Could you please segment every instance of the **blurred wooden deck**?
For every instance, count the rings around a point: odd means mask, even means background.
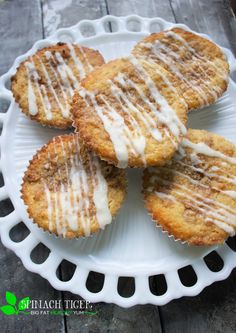
[[[184,23],[194,30],[208,34],[219,44],[229,48],[236,56],[236,22],[233,13],[236,9],[236,0],[168,0],[66,0],[62,1],[54,0],[14,0],[8,1],[0,0],[0,42],[1,47],[0,68],[0,75],[7,71],[16,57],[29,49],[35,41],[52,33],[60,27],[70,26],[83,19],[95,19],[107,14],[118,15],[138,14],[142,16],[153,17],[158,16],[170,21]],[[96,333],[94,332],[129,333],[143,332],[194,333],[236,332],[236,271],[235,269],[227,280],[215,283],[207,288],[199,295],[195,297],[175,300],[162,307],[149,305],[132,307],[131,309],[123,309],[115,305],[103,304],[95,304],[94,308],[100,312],[95,316],[5,316],[0,313],[0,329],[2,333],[37,332]],[[22,264],[15,254],[0,245],[1,250],[0,255],[0,305],[5,304],[5,290],[11,290],[20,297],[27,295],[34,299],[77,299],[77,296],[66,292],[61,292],[53,289],[46,280],[35,274],[26,271]],[[10,202],[1,202],[0,208],[1,216],[6,215],[11,209]],[[66,263],[61,268],[61,277],[65,280],[69,273],[70,269]],[[45,250],[42,246],[35,255],[39,259],[45,254]],[[20,237],[25,232],[21,229],[16,231],[15,238]],[[122,287],[124,291],[129,290],[128,282],[124,281]],[[91,283],[93,286],[97,283],[95,274]],[[231,243],[236,249],[236,241],[232,238]],[[155,290],[155,279],[152,286]]]

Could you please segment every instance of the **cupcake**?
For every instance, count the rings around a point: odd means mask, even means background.
[[[71,110],[74,121],[73,125],[80,135],[85,145],[96,153],[102,159],[120,168],[162,165],[173,156],[185,132],[185,126],[187,119],[187,105],[170,83],[168,79],[166,70],[156,64],[154,65],[132,57],[118,59],[103,65],[85,78],[82,83],[81,88],[74,96]]]
[[[27,207],[29,216],[41,228],[52,233],[65,238],[86,237],[102,229],[112,221],[112,217],[117,213],[125,197],[126,185],[126,179],[124,171],[111,166],[104,162],[99,160],[93,153],[88,151],[81,143],[77,134],[70,134],[56,137],[38,151],[31,161],[24,175],[22,187],[21,191],[23,200]]]
[[[197,130],[189,129],[186,138],[184,138],[178,151],[172,160],[162,167],[149,168],[144,171],[143,184],[143,188],[145,204],[154,221],[175,238],[192,245],[210,245],[221,244],[230,236],[235,235],[236,227],[236,147],[231,143],[220,136],[203,130]]]
[[[215,102],[223,93],[227,88],[229,73],[229,66],[225,56],[221,49],[215,44],[209,40],[191,32],[178,28],[172,29],[152,34],[140,41],[134,48],[132,52],[137,58],[145,59],[151,63],[157,64],[173,75],[171,81],[180,94],[185,100],[188,105],[189,109],[197,109]]]
[[[58,43],[57,45],[46,47],[38,51],[33,55],[28,57],[25,61],[21,63],[12,79],[12,91],[16,101],[19,105],[23,113],[42,124],[47,126],[65,129],[72,126],[70,111],[70,103],[75,89],[79,88],[82,79],[95,68],[103,64],[104,62],[103,58],[99,52],[79,45],[73,44]]]

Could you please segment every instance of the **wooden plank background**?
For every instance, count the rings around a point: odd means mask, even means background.
[[[236,21],[229,0],[200,0],[196,1],[190,0],[116,0],[33,0],[14,0],[8,1],[0,0],[0,43],[1,47],[0,68],[0,75],[7,71],[16,57],[30,48],[35,41],[54,32],[57,28],[70,26],[83,19],[95,19],[107,14],[118,15],[138,14],[143,16],[152,17],[158,16],[170,21],[184,23],[194,30],[211,35],[214,40],[223,46],[230,48],[236,56]],[[68,333],[81,332],[122,332],[126,333],[147,332],[187,332],[195,333],[236,332],[236,271],[235,269],[227,280],[213,284],[196,297],[184,298],[173,301],[162,307],[150,305],[140,306],[135,306],[129,309],[123,309],[117,306],[101,303],[94,306],[99,313],[95,316],[47,316],[39,317],[34,316],[8,317],[0,314],[1,332],[24,332],[28,331],[41,332],[64,332]],[[27,295],[34,299],[78,299],[78,296],[67,292],[60,292],[53,289],[46,280],[35,274],[26,271],[15,254],[0,245],[0,261],[1,265],[0,276],[0,305],[5,303],[4,296],[6,290],[12,290],[19,298]],[[1,216],[5,215],[11,210],[10,202],[1,202],[0,207]],[[70,269],[65,263],[60,270],[61,279],[67,279]],[[40,260],[45,254],[45,250],[42,246],[35,256]],[[23,237],[25,231],[21,228],[14,233],[15,238]],[[122,286],[124,291],[129,289],[129,283],[125,280]],[[92,283],[93,285],[99,282],[94,275]],[[230,240],[235,248],[236,240]],[[153,280],[153,289],[157,281]],[[2,104],[0,100],[0,108],[3,108]]]

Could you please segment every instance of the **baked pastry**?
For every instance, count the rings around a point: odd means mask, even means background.
[[[227,237],[235,234],[236,228],[236,147],[231,143],[220,136],[203,130],[197,130],[189,129],[187,134],[173,160],[168,162],[165,166],[158,168],[150,168],[144,171],[144,176],[143,183],[145,203],[148,210],[155,221],[166,231],[175,238],[193,245],[210,245],[223,243]]]
[[[227,88],[229,73],[229,66],[226,57],[220,48],[215,44],[209,40],[191,32],[178,28],[172,29],[152,34],[140,41],[134,48],[132,52],[138,58],[145,59],[151,63],[153,62],[161,66],[174,75],[173,84],[186,101],[190,109],[197,109],[212,103],[216,101],[223,93]]]
[[[104,228],[107,224],[111,223],[112,217],[116,214],[124,199],[126,188],[126,179],[124,171],[108,165],[104,161],[100,161],[95,155],[87,150],[79,141],[78,135],[73,134],[56,137],[38,151],[31,161],[25,174],[23,179],[22,190],[22,197],[25,203],[28,207],[28,214],[40,227],[47,231],[66,238],[71,238],[83,236],[87,236]]]
[[[154,66],[143,60],[138,61],[135,57],[131,57],[114,60],[102,66],[84,79],[80,89],[74,95],[71,111],[74,119],[73,125],[79,133],[84,143],[102,159],[121,168],[130,167],[140,167],[154,165],[161,165],[173,156],[185,131],[185,126],[187,119],[187,106],[183,100],[169,82],[164,69],[156,64]]]
[[[99,52],[79,45],[73,44],[58,43],[57,45],[46,47],[38,51],[33,55],[28,57],[25,61],[21,63],[12,79],[12,92],[22,111],[32,119],[37,121],[44,125],[65,129],[71,127],[72,123],[70,115],[70,103],[75,89],[79,88],[81,80],[90,72],[95,68],[103,64],[104,62],[103,58]]]

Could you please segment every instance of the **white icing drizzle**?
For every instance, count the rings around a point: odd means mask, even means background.
[[[196,76],[197,74],[197,79],[203,84],[204,88],[208,90],[208,93],[212,95],[215,98],[217,98],[220,91],[220,88],[217,86],[210,86],[209,77],[207,81],[207,79],[202,79],[202,75],[204,75],[205,77],[206,72],[199,63],[199,59],[195,56],[196,52],[195,50],[195,52],[192,56],[194,60],[198,60],[198,69],[199,73],[194,70],[191,66],[188,66],[188,70],[194,75]],[[193,82],[194,88],[202,97],[207,103],[207,98],[204,98],[205,92],[204,94],[204,89],[200,87],[198,83],[192,78],[191,79],[192,84]],[[177,56],[177,60],[182,66],[186,66],[186,64],[177,53],[173,52],[169,47],[166,47],[167,53],[172,55],[172,57],[175,53]],[[184,49],[184,47],[178,46],[178,47],[180,51]],[[208,61],[209,60],[205,61],[208,62]]]
[[[193,166],[189,166],[189,165],[180,161],[178,161],[178,163],[187,167],[190,169],[195,170],[193,171],[199,172],[210,178],[216,178],[221,179],[228,183],[231,183],[236,185],[236,177],[231,177],[229,174],[228,176],[230,177],[224,177],[226,176],[219,175],[216,173],[207,172],[205,169]]]
[[[152,109],[155,113],[156,117],[158,118],[159,122],[161,122],[167,126],[172,134],[176,137],[180,136],[180,132],[185,133],[186,133],[186,129],[179,119],[177,115],[173,109],[170,106],[165,98],[160,93],[157,88],[155,84],[147,72],[141,64],[134,56],[130,56],[129,59],[139,74],[140,76],[145,82],[151,94],[155,101],[159,106],[160,108],[160,112],[153,108]]]
[[[104,93],[98,96],[103,103],[102,107],[98,102],[95,93],[88,91],[81,87],[79,93],[87,103],[88,98],[101,121],[113,144],[119,167],[122,168],[128,167],[129,151],[135,156],[140,156],[145,166],[146,164],[145,155],[146,139],[143,133],[143,127],[151,134],[154,139],[160,142],[163,140],[161,131],[157,128],[159,124],[163,124],[165,136],[170,140],[175,147],[177,144],[173,138],[178,142],[181,134],[185,134],[186,130],[173,109],[170,106],[165,98],[161,95],[152,79],[144,68],[134,56],[128,58],[134,68],[136,74],[144,81],[147,88],[147,94],[132,80],[123,73],[119,72],[113,80],[108,80],[110,93],[116,101],[116,103],[111,103]],[[173,90],[169,81],[165,78],[165,83]],[[135,96],[130,92],[129,87],[135,91]],[[143,104],[149,109],[148,113],[141,104]],[[119,114],[120,109],[124,115]]]
[[[60,74],[59,65],[58,67],[58,71],[55,70],[53,66],[52,66],[50,62],[49,63],[50,68],[53,73],[57,83],[60,88],[63,98],[63,102],[64,100],[66,110],[69,110],[68,97],[68,95],[72,96],[73,92],[73,90],[71,86],[67,84],[69,84],[68,80],[67,80],[65,85],[65,80],[64,76],[58,75],[59,72]],[[61,85],[60,78],[64,78],[63,83]],[[53,60],[54,60],[52,56],[52,53],[51,56]],[[46,52],[50,53],[49,51]],[[48,54],[47,56],[49,56]]]
[[[34,85],[40,98],[46,117],[48,120],[52,119],[51,106],[48,99],[47,95],[45,91],[42,87],[43,87],[43,85],[39,85],[38,81],[40,77],[39,76],[38,72],[36,70],[34,62],[31,56],[31,61],[27,61],[25,64],[26,72],[27,70],[28,80],[28,105],[29,113],[34,116],[38,113],[38,109],[36,101],[36,97],[32,83],[34,83]]]
[[[161,192],[159,192],[155,191],[156,196],[160,197],[158,198],[165,200],[163,199],[168,199],[174,202],[176,201],[176,198],[173,196],[172,195]]]
[[[176,53],[175,53],[169,48],[159,41],[155,41],[155,42],[152,47],[152,51],[156,58],[158,59],[168,66],[168,69],[173,73],[182,81],[188,86],[190,87],[197,92],[197,94],[200,104],[200,106],[203,106],[208,103],[208,101],[205,92],[196,81],[192,79],[191,81],[184,76],[179,69],[178,66],[180,66],[181,61],[181,57]],[[164,55],[161,51],[161,50],[165,50],[166,52]],[[190,69],[192,68],[188,66],[189,70]],[[157,46],[160,45],[159,49]],[[172,59],[174,58],[179,58],[177,59]],[[193,72],[193,70],[190,71]]]
[[[59,72],[62,77],[67,79],[68,80],[70,79],[73,83],[74,86],[77,90],[80,86],[80,84],[78,80],[69,66],[68,66],[59,52],[56,52],[55,55],[57,60],[59,64],[58,68]]]
[[[165,83],[174,93],[174,94],[179,95],[178,91],[177,90],[171,82],[164,73],[160,71],[156,65],[155,61],[154,61],[150,58],[147,59],[147,57],[141,57],[144,63],[151,64],[155,66],[155,70]],[[188,107],[188,105],[185,100],[182,96],[179,96],[179,100],[187,107]]]
[[[178,52],[182,51],[187,49],[191,54],[193,60],[195,60],[199,65],[199,60],[203,63],[207,63],[211,68],[213,67],[216,75],[221,76],[224,80],[228,79],[227,73],[225,73],[223,69],[210,60],[205,56],[201,56],[198,52],[191,47],[186,40],[176,33],[172,31],[165,31],[165,35],[173,38],[181,43],[181,45],[177,44],[177,43],[173,45],[177,48],[177,51],[173,51],[171,47],[159,40],[155,40],[154,43],[140,43],[140,46],[145,48],[150,49],[151,53],[147,56],[148,55],[140,55],[139,57],[143,58],[147,58],[148,61],[153,61],[154,58],[158,59],[166,65],[171,72],[175,74],[178,78],[191,88],[196,91],[201,107],[205,105],[209,104],[208,99],[204,90],[205,88],[209,94],[215,99],[217,99],[221,89],[217,86],[212,86],[209,80],[203,80],[201,76],[202,74],[206,75],[205,71],[200,64],[198,68],[199,73],[194,70],[187,62],[183,61],[181,57]],[[190,79],[181,72],[181,69],[185,69],[187,65],[187,70],[194,74]],[[198,81],[194,78],[196,77]],[[200,84],[197,82],[200,81]]]
[[[187,192],[187,194],[176,190],[173,192],[181,198],[177,198],[173,195],[169,195],[163,192],[155,192],[156,195],[162,199],[169,199],[175,202],[181,201],[189,206],[202,213],[206,217],[206,222],[208,221],[213,223],[233,236],[235,233],[234,226],[236,226],[236,214],[232,214],[229,212],[230,208],[226,206],[224,206],[228,209],[222,208],[216,209],[217,205],[220,206],[218,202],[206,198],[193,192],[185,186],[179,184],[175,182],[175,187],[182,189]],[[165,185],[170,185],[172,181],[168,181],[158,176],[154,176],[156,180]]]
[[[63,94],[63,96],[66,102],[67,102],[68,95],[73,96],[74,89],[73,88],[67,76],[67,74],[64,68],[64,63],[65,65],[64,59],[62,64],[62,60],[61,62],[62,56],[58,57],[58,55],[56,57],[59,63],[58,65],[53,55],[50,51],[46,51],[45,54],[46,58],[50,61],[48,62],[51,70],[52,71]],[[53,68],[57,65],[57,69]],[[58,54],[59,53],[57,51],[56,54]],[[76,82],[78,82],[77,79]],[[72,74],[74,77],[73,73]],[[61,83],[62,80],[62,85]],[[59,57],[59,61],[58,59]],[[52,64],[53,62],[53,66]]]
[[[188,42],[178,34],[173,31],[168,30],[166,33],[167,36],[170,36],[175,39],[179,41],[191,52],[194,57],[198,58],[212,66],[219,74],[218,75],[222,77],[222,78],[226,80],[228,76],[227,75],[219,64],[216,65],[216,64],[205,56],[201,56],[194,48],[192,48]]]
[[[38,114],[39,110],[37,103],[37,95],[39,96],[46,119],[50,120],[53,118],[52,109],[52,99],[54,99],[59,108],[63,117],[68,118],[70,114],[69,110],[70,106],[68,99],[72,97],[75,89],[80,89],[80,83],[79,81],[85,77],[86,72],[83,64],[77,55],[73,44],[67,44],[70,52],[70,55],[79,73],[79,80],[74,73],[63,57],[59,52],[52,53],[51,51],[45,51],[45,55],[47,62],[43,61],[40,57],[36,55],[41,68],[42,73],[46,80],[47,85],[39,84],[40,75],[36,68],[32,57],[29,58],[25,65],[28,81],[28,105],[29,113],[34,116]],[[85,52],[84,52],[82,47],[79,47],[81,53],[89,71],[93,70],[93,66],[90,64]],[[57,92],[52,83],[55,80],[59,88],[59,95]],[[50,67],[50,71],[48,71],[46,64]],[[50,92],[51,97],[49,98],[48,92]]]
[[[179,197],[175,197],[172,191],[172,195],[162,192],[154,192],[161,199],[168,199],[176,202],[181,201],[197,210],[206,217],[205,221],[213,223],[231,235],[231,236],[235,234],[236,226],[236,209],[233,208],[217,200],[206,197],[194,191],[186,186],[181,182],[181,178],[187,179],[192,184],[211,191],[215,191],[231,198],[232,199],[236,199],[236,191],[230,190],[223,190],[217,186],[210,186],[192,178],[189,175],[175,169],[170,163],[163,167],[157,168],[150,168],[150,172],[155,173],[150,179],[150,183],[153,184],[156,180],[165,186],[169,186],[172,182],[161,175],[159,176],[161,169],[181,177],[180,179],[175,178],[174,185],[175,187],[183,190],[183,192],[177,191],[175,188],[174,193]],[[199,154],[207,156],[220,158],[219,165],[226,167],[227,163],[236,164],[236,158],[228,156],[210,147],[202,142],[198,143],[194,143],[187,139],[184,139],[181,144],[181,148],[174,158],[175,162],[185,168],[199,172],[205,176],[203,177],[218,179],[230,184],[236,185],[236,177],[231,177],[233,176],[225,171],[223,173],[229,177],[223,176],[217,173],[213,173],[212,171],[220,172],[221,168],[218,166],[212,166],[208,168],[208,163],[200,158]],[[195,165],[190,165],[181,160],[186,156],[190,157],[191,162]],[[152,192],[155,186],[151,185],[147,190]],[[185,148],[190,148],[191,152],[186,153]],[[199,167],[200,164],[205,166],[203,167]]]
[[[108,102],[104,98],[103,100],[108,108],[109,112],[109,116],[105,113],[104,108],[100,107],[97,102],[94,94],[89,93],[89,96],[94,107],[99,117],[103,123],[105,129],[109,135],[113,143],[116,155],[118,162],[118,167],[122,168],[126,168],[128,164],[128,150],[127,145],[129,145],[129,139],[126,134],[126,132],[130,132],[124,121],[124,119],[115,109],[110,106]]]
[[[91,169],[93,164],[94,165],[96,170],[94,174],[93,172],[94,177],[92,177],[93,183],[94,188],[93,199],[96,209],[96,214],[98,222],[100,226],[100,228],[104,229],[105,225],[109,224],[111,221],[112,217],[108,207],[108,193],[107,185],[106,181],[101,172],[99,162],[97,157],[93,156],[90,165]]]
[[[203,207],[205,205],[204,202],[210,204],[217,205],[220,207],[225,209],[225,210],[230,212],[235,215],[234,217],[236,218],[236,210],[233,209],[219,202],[214,201],[216,200],[209,199],[200,195],[197,193],[192,193],[192,190],[183,185],[179,184],[176,180],[175,182],[175,186],[186,191],[186,192],[190,192],[192,195],[193,196],[198,198],[202,200],[203,204],[202,202]],[[165,179],[162,180],[162,178],[155,176],[153,177],[159,180],[160,182],[160,180],[164,183],[162,184],[168,185],[172,182]],[[183,192],[182,195],[184,195]],[[175,175],[175,172],[174,173]]]
[[[217,157],[232,164],[236,164],[236,158],[228,156],[219,151],[213,149],[204,143],[202,142],[198,143],[194,143],[185,138],[184,138],[181,144],[183,148],[184,147],[191,148],[195,153],[196,154],[201,154],[212,157]]]
[[[227,190],[223,191],[222,189],[222,193],[223,193],[233,198],[234,199],[236,199],[236,191],[231,190]]]
[[[51,92],[59,107],[63,116],[63,117],[68,118],[69,114],[69,110],[64,107],[59,98],[52,84],[52,81],[48,71],[47,71],[46,67],[41,59],[37,56],[39,62],[41,66],[43,72],[46,79],[48,88]]]
[[[48,120],[52,119],[51,105],[47,95],[47,93],[46,89],[44,85],[40,85],[40,89],[38,89],[42,103],[43,104],[46,115],[46,117]],[[43,94],[43,98],[42,96]]]
[[[136,90],[136,91],[142,99],[144,102],[146,98],[144,94],[134,82],[126,77],[125,75],[120,73],[116,78],[117,82],[125,89],[125,95],[122,90],[118,88],[119,90],[119,94],[122,99],[127,105],[131,111],[133,111],[140,120],[145,126],[145,127],[150,133],[153,137],[155,139],[158,141],[162,141],[162,136],[160,132],[156,127],[156,123],[153,117],[152,117],[147,113],[145,111],[143,107],[135,101],[135,99],[129,92],[127,88],[130,86],[131,87]],[[121,103],[121,107],[123,107],[122,102]],[[150,102],[149,107],[151,104]]]
[[[137,110],[136,108],[132,108],[133,104],[129,102],[129,101],[125,94],[123,94],[122,90],[118,87],[110,80],[111,87],[111,91],[113,95],[119,103],[121,107],[125,114],[129,117],[132,127],[134,133],[132,134],[128,127],[125,127],[125,131],[129,139],[129,145],[131,149],[135,155],[141,155],[145,166],[146,162],[144,152],[146,144],[146,142],[145,138],[142,134],[142,132],[138,123],[135,118],[131,114],[129,109],[122,103],[122,99],[126,102],[127,106],[131,108],[133,110]],[[111,106],[110,105],[109,107],[107,102],[103,97],[103,99],[109,110],[111,110]],[[140,118],[140,113],[138,113],[138,114]]]
[[[28,96],[29,106],[30,114],[34,116],[35,115],[38,113],[38,107],[37,109],[36,99],[33,88],[31,81],[29,70],[29,68],[27,65],[26,67],[28,74]]]
[[[59,150],[62,151],[65,174],[62,175],[60,168],[58,168],[59,184],[57,184],[54,176],[52,180],[53,184],[53,190],[49,188],[44,181],[44,188],[48,211],[48,221],[50,232],[55,224],[58,235],[66,236],[67,230],[78,231],[81,227],[86,237],[91,234],[91,223],[94,218],[92,205],[94,205],[96,212],[96,219],[101,229],[111,222],[112,218],[108,204],[108,190],[107,183],[102,173],[98,158],[93,153],[88,153],[89,166],[86,168],[80,156],[80,147],[77,136],[75,135],[72,142],[67,143],[68,147],[66,148],[62,138],[60,138],[60,146],[56,150],[56,144],[54,147],[55,156],[59,155]],[[53,158],[48,154],[49,161]],[[80,220],[81,225],[77,224]]]
[[[92,71],[94,68],[91,63],[90,63],[86,54],[83,49],[83,47],[79,47],[81,54],[82,54],[85,61],[89,69],[89,71]]]
[[[82,63],[77,55],[75,50],[73,46],[74,45],[69,43],[68,46],[69,47],[71,56],[79,72],[80,78],[82,79],[86,76],[83,64]]]
[[[126,74],[119,73],[117,77],[116,76],[116,81],[121,85],[124,90],[125,88],[125,95],[120,88],[120,95],[123,100],[127,105],[131,111],[133,111],[140,120],[144,125],[147,131],[149,131],[153,138],[158,141],[162,141],[162,136],[160,131],[156,128],[157,122],[162,122],[160,118],[155,105],[145,96],[144,92],[140,89],[138,85],[131,80],[124,75]],[[137,93],[137,94],[141,99],[151,110],[151,114],[147,113],[141,105],[135,99],[129,92],[127,88],[132,87]],[[172,138],[166,128],[164,130],[166,134],[169,138],[175,147],[176,143]],[[170,82],[166,84],[171,87]]]

